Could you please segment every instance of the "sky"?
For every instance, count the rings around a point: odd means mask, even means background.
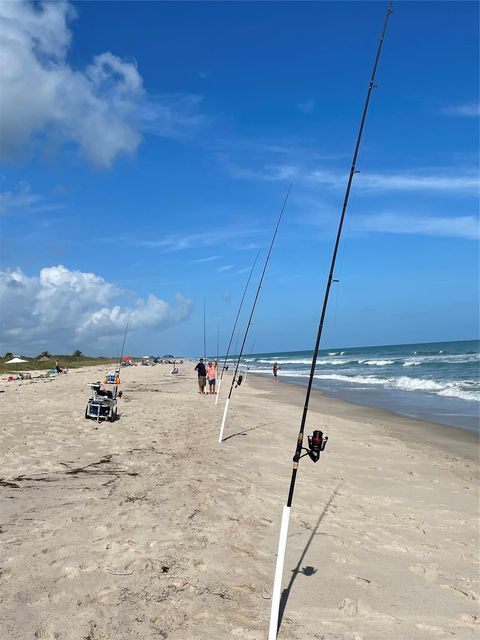
[[[313,348],[334,239],[361,114],[386,8],[385,2],[56,2],[52,3],[2,2],[0,6],[0,351],[35,355],[41,351],[116,355],[128,320],[127,350],[135,355],[172,353],[193,356],[203,353],[203,308],[205,299],[207,352],[224,353],[251,264],[261,251],[240,324],[243,331],[279,211],[290,184],[292,189],[264,281],[247,344],[257,352],[300,350]],[[478,337],[479,4],[474,2],[396,2],[388,27],[347,212],[322,345],[326,348],[469,339]]]

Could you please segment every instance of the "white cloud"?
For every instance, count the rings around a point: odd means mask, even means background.
[[[174,307],[151,294],[145,299],[139,298],[92,273],[69,270],[60,265],[41,269],[38,276],[28,277],[20,268],[0,272],[0,350],[32,352],[41,351],[43,346],[53,350],[78,348],[91,353],[94,348],[115,346],[129,318],[129,332],[160,330],[181,322],[189,316],[193,304],[178,293]]]
[[[471,102],[473,103],[467,103],[446,107],[441,110],[443,114],[456,117],[480,117],[480,104]]]
[[[143,101],[139,108],[139,114],[144,132],[168,138],[185,138],[191,130],[207,123],[208,119],[205,115],[198,113],[197,109],[203,99],[200,95],[190,94],[163,94],[158,97]]]
[[[218,268],[217,271],[218,273],[222,273],[232,269],[234,265],[225,265],[223,266]]]
[[[22,181],[15,186],[15,188],[7,191],[0,192],[0,215],[4,214],[25,213],[40,213],[42,212],[63,209],[65,205],[47,201],[44,195],[33,193],[28,182]]]
[[[134,61],[125,61],[110,52],[101,53],[83,70],[73,69],[66,60],[71,38],[68,24],[75,16],[75,9],[66,1],[34,3],[22,1],[0,3],[0,27],[2,42],[0,57],[0,70],[2,85],[0,100],[0,156],[5,159],[15,159],[27,148],[37,141],[55,146],[73,142],[92,165],[103,168],[110,167],[118,155],[134,153],[141,141],[143,130],[167,137],[178,136],[188,127],[196,126],[203,120],[193,112],[201,97],[176,95],[149,101],[143,87],[143,82]]]
[[[439,174],[435,175],[407,174],[367,174],[358,176],[357,184],[360,188],[380,190],[419,191],[458,192],[464,191],[474,192],[478,191],[479,184],[478,177],[473,175],[463,175]]]
[[[399,173],[371,173],[362,171],[356,176],[354,181],[356,189],[383,191],[394,191],[413,192],[417,191],[456,192],[478,192],[479,186],[478,176],[473,174],[456,175],[446,170],[439,170],[437,174],[423,172],[419,170],[417,172]],[[290,164],[284,165],[266,165],[259,169],[247,169],[229,165],[228,169],[233,177],[263,181],[290,181],[301,182],[314,186],[319,185],[338,189],[342,189],[346,187],[348,175],[330,170],[318,169],[313,170]]]
[[[203,248],[231,242],[236,239],[240,239],[253,233],[252,229],[243,229],[239,230],[229,229],[220,229],[216,228],[208,232],[203,232],[186,235],[174,234],[169,235],[157,240],[143,240],[136,242],[137,245],[153,249],[157,248],[170,252],[184,250],[192,248]]]
[[[298,109],[304,113],[309,114],[313,112],[316,105],[316,101],[312,99],[309,99],[301,103],[297,104]]]
[[[212,256],[211,256],[194,260],[191,261],[191,264],[198,264],[207,263],[216,260],[220,258],[220,256],[216,255]]]
[[[357,216],[351,218],[350,227],[353,230],[367,232],[432,236],[441,237],[452,237],[477,240],[480,234],[479,220],[472,216],[416,216],[393,213],[383,213],[377,215]]]

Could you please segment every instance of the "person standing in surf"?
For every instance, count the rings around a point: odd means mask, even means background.
[[[278,382],[278,372],[280,369],[280,368],[277,363],[278,362],[274,362],[272,369],[273,374],[273,378],[274,382]]]
[[[199,393],[203,395],[206,392],[204,391],[206,383],[206,368],[202,357],[200,359],[194,370],[198,372],[198,377]]]

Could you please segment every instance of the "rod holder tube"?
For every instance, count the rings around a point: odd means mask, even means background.
[[[282,582],[287,540],[291,508],[285,505],[283,508],[278,547],[276,566],[273,589],[270,622],[268,640],[276,640],[277,635]]]
[[[222,443],[225,424],[229,406],[230,398],[227,398],[225,405],[219,436],[219,443]]]
[[[219,404],[218,403],[222,381],[222,377],[220,377],[218,384],[217,393],[216,391],[215,405]]]

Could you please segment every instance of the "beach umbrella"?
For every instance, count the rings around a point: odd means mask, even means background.
[[[25,363],[29,361],[22,359],[18,357],[14,357],[14,358],[6,362],[5,364],[16,364]]]
[[[133,359],[133,356],[122,356],[121,360],[124,361],[128,361]]]

